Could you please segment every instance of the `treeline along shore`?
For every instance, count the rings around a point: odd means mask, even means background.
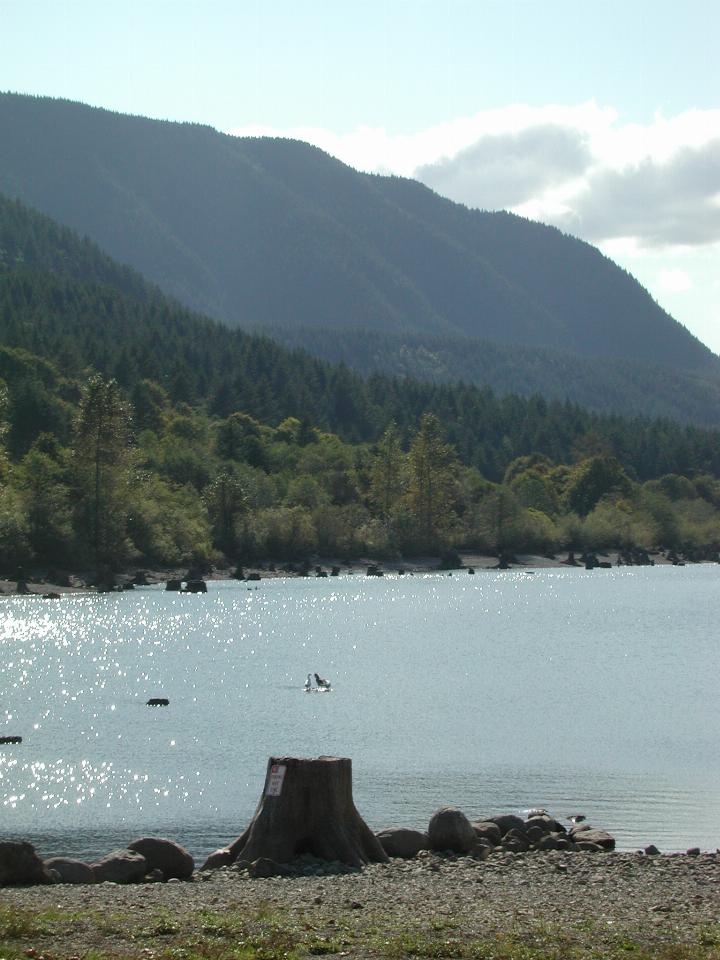
[[[439,567],[457,566],[457,554],[487,554],[505,566],[521,553],[566,560],[614,551],[624,564],[649,563],[651,552],[673,562],[717,560],[720,543],[720,486],[713,457],[718,437],[702,430],[697,444],[684,443],[686,458],[654,455],[657,462],[644,479],[630,458],[624,462],[609,436],[590,430],[577,434],[570,462],[557,462],[544,452],[529,452],[508,460],[498,479],[491,479],[445,438],[448,426],[434,413],[422,413],[415,428],[400,429],[393,420],[374,440],[354,442],[293,416],[273,426],[240,411],[218,418],[202,407],[173,404],[160,386],[143,380],[130,397],[117,382],[94,374],[78,391],[72,403],[55,399],[68,422],[62,428],[22,410],[31,361],[20,352],[15,358],[24,373],[2,393],[6,444],[0,463],[0,578],[18,582],[36,575],[55,583],[70,574],[90,570],[98,582],[128,568],[252,569],[273,564],[289,571],[317,566],[317,557],[333,557],[346,566],[366,558],[399,566],[421,556],[436,555]],[[696,465],[684,474],[674,469],[689,459]],[[523,416],[540,408],[522,401]]]

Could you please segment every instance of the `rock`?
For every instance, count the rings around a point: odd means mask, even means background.
[[[170,579],[172,580],[167,580],[165,590],[168,591],[180,591],[182,586],[182,582],[177,579]]]
[[[471,851],[471,856],[476,860],[486,860],[491,855],[495,848],[495,846],[482,841],[478,841]]]
[[[553,850],[559,849],[559,842],[557,837],[551,834],[549,834],[544,836],[536,842],[535,849],[542,851]]]
[[[513,844],[512,849],[516,852],[523,852],[529,850],[529,844],[527,836],[524,830],[522,831],[516,828],[510,830],[503,836],[502,841],[503,845]]]
[[[384,850],[391,857],[412,858],[420,851],[428,848],[428,838],[427,834],[415,830],[399,827],[393,827],[382,830],[376,834]]]
[[[579,829],[571,831],[571,839],[578,843],[587,842],[597,844],[603,849],[610,851],[615,849],[615,840],[610,834],[605,831],[590,827],[584,830]]]
[[[110,882],[121,884],[133,883],[142,881],[149,869],[144,856],[128,849],[113,851],[102,859],[91,864],[97,883]]]
[[[525,853],[529,848],[527,841],[521,841],[516,839],[504,837],[502,841],[501,848],[505,851],[515,853]]]
[[[175,878],[183,880],[191,877],[194,869],[194,861],[191,855],[180,845],[170,840],[159,838],[149,837],[137,839],[128,844],[128,849],[142,855],[147,862],[149,870],[160,869],[166,879]]]
[[[163,871],[157,868],[154,868],[144,876],[144,883],[153,883],[164,882],[166,879]],[[170,880],[176,880],[179,878],[170,878]]]
[[[489,818],[489,821],[496,824],[499,827],[502,837],[511,829],[525,830],[525,823],[519,816],[511,814],[507,814]]]
[[[44,861],[45,868],[54,871],[58,874],[59,878],[58,882],[68,884],[88,885],[95,884],[96,880],[94,872],[88,863],[76,859],[57,857]]]
[[[699,847],[695,847],[687,849],[686,854],[688,856],[699,856],[701,851]]]
[[[221,848],[208,855],[208,856],[198,870],[203,871],[218,869],[222,867],[230,865],[233,861],[232,855],[229,849],[225,848]]]
[[[574,844],[578,852],[602,852],[603,848],[599,844],[585,840],[579,840]]]
[[[428,844],[430,849],[438,851],[448,850],[459,853],[470,853],[477,841],[476,834],[468,818],[458,809],[451,807],[444,807],[435,812],[431,818],[428,829]]]
[[[652,843],[644,848],[644,853],[649,856],[655,856],[660,854],[660,850]]]
[[[495,845],[500,843],[502,835],[501,831],[498,825],[491,821],[474,821],[472,826],[477,838]]]
[[[35,852],[33,845],[25,841],[0,840],[0,886],[45,884],[52,882],[42,861]]]
[[[261,857],[252,862],[248,868],[249,875],[254,878],[267,878],[277,876],[288,876],[291,872],[288,867],[269,858]]]
[[[537,815],[529,817],[525,822],[525,829],[537,828],[541,829],[546,833],[560,833],[564,834],[567,832],[565,826],[551,816],[545,814],[543,815]]]

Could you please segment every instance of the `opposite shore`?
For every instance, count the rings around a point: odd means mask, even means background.
[[[388,575],[442,574],[460,576],[476,570],[483,571],[506,569],[515,571],[575,567],[585,567],[579,555],[565,552],[553,557],[536,554],[517,554],[512,557],[507,567],[501,565],[497,556],[460,551],[459,555],[462,567],[443,567],[440,556],[427,556],[408,559],[379,560],[368,558],[360,558],[350,561],[342,561],[336,558],[316,558],[304,565],[307,573],[300,573],[302,565],[268,562],[247,565],[242,568],[243,578],[236,577],[238,570],[234,567],[218,567],[200,576],[207,581],[242,579],[256,580],[287,577],[293,578],[304,575],[310,578],[337,575],[365,575],[369,567]],[[93,574],[88,571],[69,573],[59,576],[54,571],[32,571],[23,582],[26,586],[18,589],[18,581],[0,577],[0,597],[19,594],[34,595],[99,592]],[[117,588],[125,588],[137,581],[139,575],[149,585],[165,583],[169,580],[187,581],[189,570],[185,568],[151,568],[127,570],[114,576]],[[621,565],[621,556],[617,551],[593,554],[603,566],[615,567]],[[649,553],[653,565],[676,565],[678,559],[663,553]]]

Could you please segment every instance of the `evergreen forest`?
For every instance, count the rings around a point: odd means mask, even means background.
[[[469,384],[431,382],[377,373],[366,376],[255,334],[227,328],[178,304],[129,268],[115,263],[91,242],[17,202],[0,197],[0,576],[16,577],[24,570],[119,570],[134,566],[198,566],[305,562],[316,556],[344,559],[409,557],[463,550],[495,554],[622,550],[631,558],[643,550],[664,549],[692,559],[716,559],[720,541],[720,432],[667,419],[631,418],[589,411],[565,400],[497,393]]]

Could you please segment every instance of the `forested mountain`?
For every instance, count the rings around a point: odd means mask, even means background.
[[[75,384],[94,372],[116,379],[129,397],[145,403],[148,383],[159,385],[171,404],[184,404],[223,419],[238,410],[266,423],[277,424],[292,416],[354,442],[376,440],[392,420],[406,439],[427,411],[437,415],[464,463],[476,467],[489,479],[500,479],[509,463],[518,456],[539,452],[558,462],[568,462],[587,443],[612,451],[634,475],[645,480],[672,470],[690,474],[708,470],[720,473],[719,433],[662,420],[635,419],[591,413],[567,402],[499,395],[471,385],[432,383],[375,374],[364,380],[345,365],[334,365],[282,347],[266,337],[229,329],[176,303],[127,267],[117,265],[92,243],[46,217],[0,195],[0,377],[10,385],[10,451],[20,456],[49,423],[64,441],[68,439],[69,414],[64,405],[78,399]]]
[[[646,549],[661,548],[696,559],[716,558],[720,542],[720,432],[663,421],[593,414],[569,403],[497,394],[471,385],[429,383],[374,374],[364,380],[358,374],[191,312],[66,228],[0,196],[0,578],[23,579],[28,568],[94,570],[100,581],[130,564],[239,564],[273,560],[307,563],[310,557],[398,557],[460,549],[484,550],[504,558],[512,552],[619,548],[629,563],[643,558]]]
[[[581,355],[655,363],[718,380],[719,360],[656,304],[634,279],[589,245],[553,229],[509,214],[474,211],[443,199],[415,181],[360,174],[317,149],[300,142],[262,138],[242,139],[224,135],[206,127],[129,117],[65,101],[5,94],[0,95],[0,190],[39,209],[97,241],[113,257],[136,268],[188,306],[233,325],[263,329],[272,326],[338,329],[368,327],[401,337],[472,338]],[[539,354],[533,362],[546,386],[554,375],[552,363]],[[481,383],[484,371],[465,364],[464,376]]]

